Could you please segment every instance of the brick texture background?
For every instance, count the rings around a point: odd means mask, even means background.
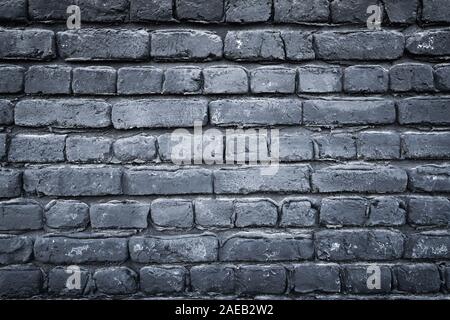
[[[450,63],[450,6],[448,0],[110,0],[0,0],[0,297],[118,297],[137,298],[161,296],[208,297],[342,298],[450,297]],[[178,167],[170,162],[170,132],[180,127],[191,131],[195,120],[203,123],[205,128],[227,129],[239,127],[280,128],[280,168],[274,177],[263,177],[255,166],[198,164]],[[368,5],[381,4],[383,15],[382,30],[372,31],[366,27]],[[82,29],[73,31],[66,28],[66,8],[73,3],[81,7]],[[67,265],[81,266],[81,289],[67,290]],[[370,290],[366,285],[368,265],[381,267],[381,289]]]

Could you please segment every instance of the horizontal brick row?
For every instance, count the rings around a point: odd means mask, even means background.
[[[224,39],[214,32],[186,29],[152,31],[124,29],[88,29],[63,31],[57,32],[41,29],[0,29],[0,60],[52,60],[58,55],[67,61],[143,61],[151,59],[158,61],[206,61],[224,59],[235,61],[288,61],[323,60],[327,61],[346,60],[372,61],[383,60],[396,60],[403,55],[405,50],[414,56],[426,56],[445,57],[450,55],[450,31],[446,29],[435,29],[417,32],[408,36],[396,31],[326,31],[314,33],[305,31],[283,30],[278,31],[266,30],[228,31]],[[369,52],[366,47],[372,48]]]
[[[227,66],[216,66],[204,68],[189,66],[174,67],[165,69],[150,67],[127,67],[118,69],[98,66],[73,68],[59,65],[33,66],[26,70],[22,66],[0,65],[0,93],[50,94],[101,95],[186,94],[253,94],[276,93],[283,94],[306,93],[331,93],[344,92],[353,94],[370,93],[386,93],[390,90],[394,92],[423,92],[450,91],[450,64],[429,65],[416,63],[403,63],[395,65],[388,70],[384,67],[372,65],[353,66],[345,68],[337,66],[309,65],[296,68],[273,66],[260,67],[250,70],[241,67]]]
[[[111,2],[88,0],[81,0],[76,3],[80,6],[83,22],[172,22],[177,21],[243,23],[272,22],[277,23],[342,23],[365,24],[370,15],[367,10],[370,5],[378,5],[382,12],[382,18],[386,17],[386,21],[390,24],[411,24],[419,20],[424,23],[449,23],[450,19],[445,0],[423,0],[423,6],[419,6],[419,0],[385,0],[381,2],[369,0],[360,1],[346,0],[334,0],[330,2],[326,0],[308,0],[299,2],[291,0],[196,0],[154,0],[150,1],[140,0],[115,0]],[[67,0],[27,0],[1,0],[0,5],[4,10],[0,15],[0,20],[11,21],[61,21],[67,19],[66,8],[74,2]]]

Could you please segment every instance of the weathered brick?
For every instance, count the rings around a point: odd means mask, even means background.
[[[31,66],[26,73],[25,78],[25,92],[34,94],[38,93],[49,94],[71,94],[71,73],[72,68],[63,66],[53,65],[48,65],[46,66]]]
[[[84,294],[88,293],[92,284],[90,283],[91,277],[90,271],[84,268],[75,269],[70,267],[63,267],[59,266],[54,268],[49,271],[48,276],[48,290],[50,294],[54,294],[60,296],[66,296],[77,297]],[[79,281],[80,287],[76,288],[75,284],[71,277],[79,270],[80,282]],[[68,287],[67,284],[71,284]]]
[[[207,117],[207,109],[208,101],[201,99],[192,100],[174,99],[150,99],[146,100],[132,100],[121,102],[114,104],[112,112],[112,120],[113,124],[116,129],[148,128],[171,127],[193,127],[195,121],[199,121],[206,125]]]
[[[406,221],[406,217],[405,204],[401,201],[394,197],[385,196],[381,197],[377,197],[370,200],[370,204],[369,215],[367,225],[372,226],[399,226],[404,225]]]
[[[27,126],[36,127],[51,126],[63,128],[103,128],[111,125],[111,106],[107,103],[101,100],[88,100],[84,99],[64,100],[49,100],[37,99],[35,100],[24,100],[17,103],[15,109],[15,123],[20,126]]]
[[[22,92],[24,85],[24,76],[25,68],[19,66],[5,65],[0,65],[0,93],[17,93]],[[1,2],[0,5],[1,7]]]
[[[400,145],[401,141],[400,134],[393,132],[389,132],[366,131],[361,133],[357,137],[357,148],[358,158],[370,160],[377,160],[400,159]]]
[[[5,231],[14,231],[37,230],[42,229],[43,221],[43,210],[39,203],[33,200],[21,199],[16,199],[6,202],[0,202],[0,230]]]
[[[296,61],[313,60],[315,57],[315,51],[313,45],[313,37],[312,33],[308,32],[300,31],[281,31],[280,34],[283,41],[286,60],[292,61]]]
[[[182,20],[205,21],[223,21],[224,9],[223,0],[175,0],[177,17]]]
[[[375,264],[359,264],[355,265],[344,265],[342,274],[343,282],[346,292],[356,294],[363,294],[390,293],[392,289],[392,275],[390,266]],[[378,280],[374,280],[370,277],[376,277],[379,276]]]
[[[227,22],[239,22],[243,23],[256,22],[266,22],[271,18],[272,4],[272,0],[225,0],[225,13]]]
[[[0,0],[0,20],[11,21],[15,21],[20,20],[18,21],[26,20],[27,16],[27,0]]]
[[[60,162],[65,160],[64,151],[65,149],[66,135],[44,134],[45,135],[22,134],[17,134],[11,138],[8,157],[8,161],[13,162],[32,162],[39,163]]]
[[[0,268],[0,297],[19,298],[30,297],[38,295],[41,293],[43,284],[43,275],[41,269],[33,266],[9,266]]]
[[[7,197],[16,197],[21,194],[22,180],[22,172],[18,170],[12,169],[0,169],[0,198]]]
[[[253,69],[250,74],[251,78],[250,86],[253,93],[294,93],[296,85],[296,70],[291,68],[281,67],[258,67],[260,68]]]
[[[75,196],[116,195],[121,194],[121,179],[122,173],[120,168],[116,168],[103,166],[94,166],[53,166],[37,168],[30,168],[25,170],[24,175],[24,188],[26,192],[46,195],[63,196]]]
[[[423,0],[422,21],[437,23],[437,22],[448,23],[450,22],[450,9],[447,2],[444,0]]]
[[[117,139],[113,144],[114,155],[119,161],[123,162],[144,163],[149,161],[153,161],[156,157],[156,139],[154,136],[138,135],[127,137]]]
[[[305,92],[308,93],[317,93],[340,92],[342,89],[342,83],[343,73],[341,67],[327,66],[319,66],[309,65],[302,67],[298,68],[299,74],[298,92],[301,93]]]
[[[245,69],[241,67],[225,66],[214,66],[203,69],[204,93],[207,94],[236,94],[247,93],[249,88],[248,85],[248,78],[247,73]]]
[[[413,23],[416,21],[419,2],[419,0],[384,0],[383,2],[388,20],[392,23]]]
[[[399,291],[417,294],[420,293],[435,293],[440,291],[441,283],[438,267],[432,264],[418,264],[414,265],[401,265],[394,268],[395,272]]]
[[[183,292],[185,290],[185,286],[187,274],[187,270],[183,267],[159,267],[154,266],[150,267],[144,267],[140,269],[140,288],[144,293],[151,294],[170,294]]]
[[[146,167],[142,168],[132,168],[125,170],[123,180],[123,186],[124,194],[131,195],[146,195],[197,194],[212,193],[212,173],[210,170],[198,168],[161,168]]]
[[[383,7],[379,0],[332,0],[330,5],[331,13],[331,19],[333,23],[366,23],[370,15],[367,11],[368,7],[372,5],[377,5],[380,9],[383,14]]]
[[[245,200],[237,200],[235,203],[235,209],[236,218],[235,223],[236,227],[274,227],[278,221],[278,217],[277,206],[271,201],[267,199],[247,199]]]
[[[147,94],[162,93],[162,85],[164,72],[161,69],[152,67],[125,67],[118,70],[117,90],[118,94],[124,94],[128,95],[139,94]]]
[[[151,207],[151,218],[154,225],[158,227],[167,228],[192,228],[194,220],[194,210],[193,206],[192,201],[188,200],[166,199],[159,199],[152,202]]]
[[[31,238],[26,236],[4,235],[0,235],[0,265],[14,264],[25,263],[31,259],[33,250],[33,242]]]
[[[450,166],[442,165],[424,165],[408,170],[409,180],[409,188],[413,191],[438,192],[450,192]]]
[[[126,30],[104,29],[86,29],[62,31],[57,33],[58,50],[61,57],[67,61],[116,60],[143,60],[149,57],[150,45],[150,36],[146,31],[140,30]]]
[[[326,126],[347,125],[387,124],[391,124],[395,122],[396,118],[396,113],[394,101],[385,99],[376,99],[368,98],[363,100],[356,99],[338,100],[309,100],[304,102],[303,115],[304,123],[310,125],[322,125]]]
[[[198,67],[187,66],[185,67],[176,67],[170,68],[165,71],[164,78],[163,93],[174,94],[196,94],[201,93],[202,89],[202,70]]]
[[[103,268],[96,270],[93,276],[96,286],[97,290],[101,293],[111,295],[123,295],[135,293],[137,290],[137,274],[131,269],[127,267],[112,267],[108,268]]]
[[[318,58],[326,60],[394,60],[402,56],[404,49],[404,37],[401,33],[393,31],[343,31],[341,32],[328,31],[315,34],[316,54]],[[371,51],[366,49],[371,47]]]
[[[86,228],[89,223],[89,207],[87,204],[74,200],[53,200],[45,206],[45,222],[48,227],[54,229],[60,229],[65,230],[74,229],[78,229],[82,230]]]
[[[81,162],[79,163],[89,162],[98,163],[109,162],[111,157],[111,153],[112,139],[109,138],[88,136],[69,136],[66,141],[66,154],[68,162]]]
[[[207,265],[193,266],[190,270],[190,276],[192,289],[194,292],[207,293],[216,293],[229,294],[235,292],[235,270],[234,266],[230,265],[225,265],[221,264],[219,265]]]
[[[412,98],[407,98],[397,102],[398,112],[398,122],[403,125],[408,124],[450,124],[450,99],[443,97],[436,97],[432,98],[422,97],[416,97]]]
[[[3,125],[8,125],[13,123],[14,121],[14,105],[8,100],[0,100],[0,124]]]
[[[338,264],[308,263],[298,264],[293,266],[294,273],[293,277],[294,291],[300,293],[309,293],[313,292],[330,293],[337,293],[341,291],[340,268]]]
[[[217,260],[219,243],[215,235],[206,233],[202,234],[191,235],[187,234],[178,236],[162,236],[140,237],[131,237],[129,243],[130,254],[132,260],[139,263],[159,263],[198,262],[211,262]]]
[[[431,66],[423,64],[412,63],[396,64],[391,68],[389,73],[390,77],[390,87],[393,91],[400,92],[414,91],[419,92],[430,91],[434,90],[433,69]]]
[[[4,160],[2,159],[6,156],[7,150],[6,151],[7,145],[7,135],[5,134],[0,134],[0,160]]]
[[[441,91],[450,91],[450,64],[438,64],[440,65],[435,65],[434,75],[436,86],[437,89]]]
[[[410,36],[406,40],[406,50],[410,53],[414,55],[425,56],[441,56],[450,55],[450,30],[426,30],[428,31],[416,32]]]
[[[402,135],[402,150],[404,157],[410,159],[421,158],[428,159],[426,158],[446,159],[450,158],[450,133],[446,132],[418,133],[407,132]]]
[[[329,15],[329,4],[327,0],[307,0],[303,1],[287,0],[274,0],[274,18],[275,22],[284,23],[320,22],[327,22]]]
[[[232,99],[211,101],[209,105],[210,121],[212,124],[220,126],[223,125],[251,126],[280,124],[281,125],[299,125],[302,121],[302,103],[300,100],[288,99],[275,99],[269,98],[267,99],[258,99],[236,100]]]
[[[58,264],[82,263],[103,262],[124,262],[128,257],[127,239],[123,238],[92,238],[70,237],[42,236],[44,237],[37,237],[34,244],[34,256],[37,261],[45,263]]]
[[[284,267],[280,266],[270,266],[248,265],[242,265],[237,267],[235,271],[236,283],[236,291],[240,294],[281,294],[285,292],[286,288],[286,281],[287,273]]]
[[[151,47],[151,57],[157,60],[200,61],[216,60],[221,58],[223,45],[222,40],[217,34],[208,31],[186,30],[161,30],[152,32],[151,37],[152,44]]]
[[[408,221],[414,225],[440,225],[445,226],[450,223],[450,203],[449,199],[442,197],[422,197],[416,196],[408,199]]]
[[[312,205],[310,201],[303,199],[289,199],[284,201],[281,207],[281,216],[280,227],[310,227],[316,225],[318,215],[318,211],[312,207]]]
[[[345,69],[344,74],[344,91],[351,93],[382,93],[388,91],[389,80],[388,71],[384,68],[380,66],[366,65],[362,66],[351,66]]]
[[[117,76],[115,68],[109,67],[96,67],[85,67],[75,68],[73,71],[73,75],[72,88],[74,93],[84,95],[88,94],[97,95],[101,95],[116,94],[116,88]]]
[[[130,20],[135,21],[171,21],[172,19],[173,10],[172,6],[173,2],[172,0],[130,0]]]
[[[285,162],[308,160],[312,160],[314,156],[313,141],[309,135],[303,134],[286,133],[279,136],[279,157],[280,161]]]
[[[309,181],[311,168],[306,165],[287,165],[280,166],[274,175],[268,175],[264,176],[259,173],[261,168],[255,167],[233,168],[225,168],[214,171],[214,192],[218,194],[246,194],[258,192],[275,192],[279,193],[288,192],[310,192],[310,186]]]
[[[431,259],[435,260],[448,259],[450,258],[450,235],[448,231],[445,230],[441,231],[429,231],[420,233],[410,234],[407,238],[405,248],[405,258],[416,259]]]
[[[258,131],[255,129],[229,129],[225,131],[225,159],[227,164],[233,163],[242,164],[247,163],[256,165],[259,161],[260,163],[268,161],[269,155],[268,144],[269,136],[265,130]],[[273,155],[273,159],[277,156]]]
[[[231,228],[234,224],[234,201],[227,199],[207,199],[201,198],[194,201],[195,215],[195,221],[196,225],[203,227],[220,227],[224,228],[226,227]]]
[[[322,200],[320,211],[320,223],[323,225],[352,226],[363,226],[366,221],[368,213],[368,202],[366,199],[359,197],[330,197]]]
[[[317,170],[312,173],[312,184],[314,189],[320,192],[350,192],[373,193],[389,193],[402,192],[406,190],[407,180],[407,175],[405,171],[398,168],[387,166],[368,165],[364,164],[358,165],[350,165],[339,165]]]
[[[334,134],[332,135],[323,135],[314,137],[313,140],[316,146],[317,150],[316,159],[323,159],[332,158],[334,159],[338,158],[343,159],[352,159],[356,158],[356,142],[354,138],[351,134]]]
[[[314,253],[313,242],[311,235],[306,233],[274,233],[252,232],[241,232],[233,235],[224,240],[220,249],[220,261],[250,261],[257,262],[280,261],[290,261],[307,260],[312,258]]]
[[[315,233],[315,248],[317,257],[321,260],[341,261],[356,260],[390,260],[402,258],[403,250],[404,238],[402,233],[398,231],[380,230],[354,229],[345,229],[343,230],[323,230]]]
[[[118,201],[116,200],[105,203],[93,204],[90,207],[90,220],[92,228],[105,229],[145,229],[148,225],[147,219],[150,211],[150,205],[145,203],[130,200],[126,201]]]
[[[55,57],[55,37],[53,31],[48,30],[36,29],[18,30],[20,29],[0,29],[0,42],[2,45],[0,48],[0,59],[14,59],[37,60],[49,60]]]

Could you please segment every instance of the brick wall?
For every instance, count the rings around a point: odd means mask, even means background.
[[[0,0],[0,297],[151,297],[155,296],[308,298],[313,297],[448,297],[450,285],[450,63],[450,6],[447,0],[112,0]],[[191,134],[196,121],[221,132],[235,128],[279,129],[279,167],[274,176],[261,175],[259,166],[197,163],[177,167],[170,158],[174,147],[170,138],[175,129],[186,128]],[[367,29],[368,5],[380,4],[384,16],[380,31]],[[81,30],[66,29],[66,8],[73,3],[81,7]],[[81,268],[81,288],[67,287],[69,265]],[[380,269],[380,287],[368,288],[369,266]],[[219,145],[218,158],[223,159],[230,151],[225,143]],[[263,142],[273,152],[273,140]]]

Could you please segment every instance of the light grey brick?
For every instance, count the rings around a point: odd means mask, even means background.
[[[413,191],[438,192],[450,192],[450,166],[446,165],[432,165],[430,164],[416,167],[408,170],[409,180],[409,188]]]
[[[274,0],[274,18],[275,22],[284,23],[291,23],[314,22],[327,22],[329,15],[329,4],[327,0],[307,0],[303,1],[287,0]]]
[[[378,160],[400,159],[400,144],[401,140],[399,134],[395,132],[389,132],[366,131],[358,134],[357,139],[357,146],[358,158],[366,159],[371,160]]]
[[[304,92],[309,93],[319,93],[338,92],[342,91],[342,81],[343,73],[341,68],[332,66],[308,65],[310,66],[306,66],[298,68],[299,74],[299,78],[298,91],[300,93]]]
[[[130,200],[124,201],[119,201],[116,200],[105,203],[93,204],[90,207],[90,219],[92,228],[103,229],[145,229],[148,225],[147,219],[150,211],[150,204]]]
[[[65,160],[64,151],[65,149],[66,135],[44,134],[45,135],[22,134],[17,134],[11,138],[8,157],[8,161],[13,162],[34,162],[39,163],[60,162]]]
[[[109,138],[89,136],[69,136],[66,141],[66,154],[68,162],[77,162],[84,163],[82,162],[100,163],[109,162],[111,158],[112,154],[111,153],[112,139]]]
[[[316,155],[316,159],[325,159],[330,158],[337,159],[352,159],[356,158],[356,143],[354,137],[350,134],[334,134],[330,135],[324,135],[313,137],[314,142],[317,147],[318,151]]]
[[[224,228],[226,227],[231,228],[234,224],[234,201],[227,199],[211,199],[201,198],[194,201],[195,215],[195,221],[196,225],[203,227],[220,227]]]
[[[284,44],[280,32],[263,30],[247,30],[245,31],[228,31],[225,38],[224,45],[224,57],[230,60],[245,61],[262,61],[285,60],[285,53]]]
[[[248,79],[247,72],[244,68],[240,67],[228,66],[214,66],[203,69],[204,93],[207,94],[236,94],[247,93],[249,89],[248,84]]]
[[[162,89],[163,75],[164,73],[162,69],[151,67],[125,67],[118,70],[117,90],[118,94],[124,94],[128,95],[139,94],[152,94],[161,93]]]
[[[202,89],[202,70],[198,67],[187,66],[185,67],[176,67],[170,68],[165,71],[163,90],[163,93],[174,94],[196,94],[201,93]]]
[[[240,22],[244,23],[255,22],[266,22],[271,18],[272,4],[272,0],[225,0],[225,13],[227,22]]]
[[[431,225],[436,225],[445,226],[449,225],[450,221],[450,202],[448,198],[440,197],[419,196],[415,196],[408,199],[408,221],[414,225],[424,226]]]
[[[296,84],[296,70],[291,68],[281,67],[259,67],[251,71],[251,91],[254,93],[294,93]]]
[[[390,77],[390,86],[393,91],[399,92],[416,91],[416,92],[433,91],[434,89],[433,72],[433,68],[429,65],[413,63],[396,64],[391,68],[389,73]]]
[[[153,295],[158,294],[170,294],[183,292],[185,289],[185,285],[188,271],[184,267],[158,266],[148,266],[140,269],[140,288],[144,293]]]
[[[277,224],[278,218],[277,206],[271,201],[267,199],[247,199],[245,200],[237,200],[235,203],[235,210],[236,218],[235,223],[236,227],[273,227]]]
[[[55,37],[53,31],[40,29],[29,29],[25,30],[13,29],[0,29],[0,43],[4,44],[0,48],[0,59],[14,59],[37,60],[49,60],[55,57]]]
[[[24,85],[24,78],[25,68],[20,66],[6,65],[0,65],[0,93],[18,93],[23,91]]]
[[[122,162],[144,163],[149,161],[153,161],[156,157],[156,138],[153,136],[137,135],[118,139],[113,143],[114,156]]]
[[[115,69],[111,67],[99,67],[87,67],[75,68],[73,71],[73,77],[72,88],[74,93],[84,95],[88,94],[101,95],[116,94],[116,89],[117,75]]]
[[[402,135],[402,149],[404,157],[408,159],[434,159],[432,158],[441,159],[450,159],[450,133],[448,132],[415,133],[411,132],[407,132]]]
[[[159,199],[152,202],[151,207],[151,218],[153,223],[156,227],[169,228],[192,228],[194,220],[194,210],[193,206],[192,201],[188,200],[174,199]]]
[[[26,73],[25,78],[25,92],[27,93],[58,94],[70,94],[71,90],[72,68],[63,66],[53,65],[49,65],[45,66],[31,66]]]
[[[291,199],[286,201],[282,204],[281,211],[281,216],[280,227],[310,227],[316,225],[318,214],[317,210],[313,208],[311,202],[307,200],[301,199]]]
[[[351,93],[382,93],[388,91],[389,81],[388,71],[384,68],[380,66],[375,66],[365,65],[363,66],[351,66],[345,69],[344,74],[344,91]]]
[[[313,142],[310,136],[305,134],[286,134],[288,133],[279,135],[279,157],[280,161],[285,162],[291,162],[307,160],[312,160],[314,156]],[[271,146],[273,146],[273,141]]]
[[[69,230],[70,229],[78,229],[82,230],[86,228],[89,223],[89,206],[85,203],[74,200],[53,200],[45,206],[45,213],[44,211],[46,225],[50,228],[55,229]]]

